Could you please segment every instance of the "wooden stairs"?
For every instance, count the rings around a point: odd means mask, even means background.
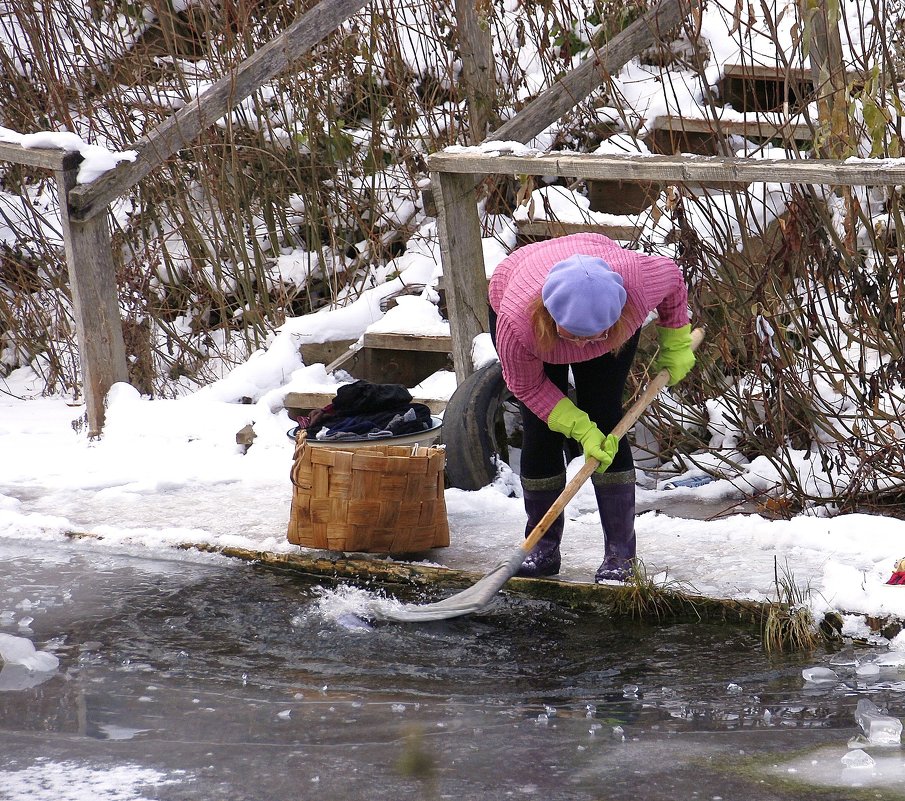
[[[649,133],[643,140],[652,153],[660,155],[690,154],[716,156],[734,154],[739,136],[756,147],[772,145],[796,152],[809,149],[815,135],[814,127],[802,112],[815,93],[809,70],[749,64],[736,64],[726,66],[719,90],[722,106],[713,108],[709,119],[702,113],[701,118],[673,115],[660,116],[651,121]],[[586,181],[586,189],[591,211],[628,216],[642,215],[650,208],[663,187],[656,184],[634,184],[622,181]],[[579,223],[545,219],[536,219],[518,223],[520,244],[579,231],[596,231],[620,242],[635,243],[642,227],[641,223],[598,224],[593,222]],[[863,83],[863,76],[852,72],[846,77],[852,87]]]

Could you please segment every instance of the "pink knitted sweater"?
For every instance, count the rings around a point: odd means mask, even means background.
[[[623,315],[632,333],[641,327],[650,312],[656,310],[660,327],[679,328],[689,323],[686,286],[680,269],[671,259],[627,250],[602,234],[580,233],[537,242],[517,249],[496,267],[489,284],[489,301],[497,316],[497,350],[508,389],[542,420],[546,421],[553,408],[564,396],[543,372],[543,363],[566,364],[588,360],[604,354],[620,343],[606,340],[581,347],[560,339],[552,350],[541,352],[534,337],[528,313],[529,304],[540,295],[546,277],[553,265],[575,254],[600,257],[622,276],[627,297]]]

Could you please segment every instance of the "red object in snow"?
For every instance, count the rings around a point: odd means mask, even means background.
[[[905,557],[896,564],[893,574],[886,583],[892,585],[905,585]]]

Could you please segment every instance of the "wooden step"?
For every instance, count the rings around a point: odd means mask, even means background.
[[[653,122],[652,129],[685,134],[728,135],[739,135],[749,139],[759,139],[763,140],[780,139],[787,141],[810,142],[815,134],[809,126],[801,122],[780,122],[750,115],[744,120],[718,120],[689,118],[675,115],[657,117]]]
[[[586,223],[563,222],[552,220],[538,220],[525,222],[517,222],[517,229],[519,236],[532,239],[545,239],[563,236],[576,233],[598,233],[618,241],[627,241],[634,240],[640,230],[641,225],[617,225]]]
[[[793,113],[797,113],[809,102],[814,101],[814,81],[810,68],[788,67],[778,64],[769,65],[745,63],[724,65],[720,88],[720,95],[722,102],[741,112],[778,112],[787,107]],[[866,75],[858,70],[846,70],[846,83],[853,88],[863,87]]]
[[[364,348],[407,351],[417,351],[437,353],[452,353],[451,335],[427,335],[400,333],[366,332],[363,337],[363,344]]]
[[[751,81],[756,80],[782,83],[786,81],[813,82],[813,76],[810,67],[787,67],[777,64],[772,65],[758,64],[724,64],[723,78],[734,78]],[[852,69],[846,69],[846,81],[854,86],[864,82],[867,76],[863,71]]]
[[[329,374],[341,368],[357,378],[377,383],[390,383],[413,387],[437,371],[451,369],[452,338],[448,335],[422,335],[416,334],[367,332],[362,338],[362,344],[349,348],[350,342],[336,343],[324,343],[316,349],[312,346],[306,346],[307,350],[303,349],[303,357],[306,364],[323,361]],[[332,359],[328,364],[326,356]]]
[[[285,397],[283,403],[284,408],[304,412],[308,412],[325,407],[333,401],[335,393],[311,392],[288,392]],[[444,399],[428,398],[413,398],[413,402],[420,403],[430,408],[432,414],[442,414],[446,407],[448,401]]]

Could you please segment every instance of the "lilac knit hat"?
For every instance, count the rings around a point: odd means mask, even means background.
[[[581,337],[589,337],[599,334],[613,325],[618,319],[625,304],[627,295],[623,285],[622,277],[600,258],[576,254],[554,265],[547,276],[542,291],[542,298],[544,305],[556,323],[571,334]]]

